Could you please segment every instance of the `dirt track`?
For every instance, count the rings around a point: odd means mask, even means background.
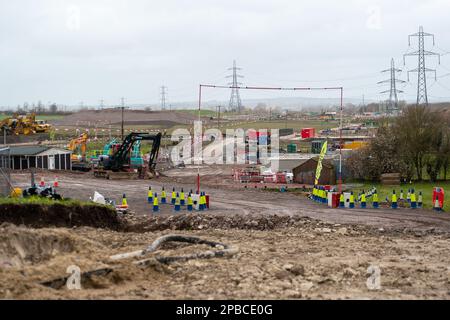
[[[218,181],[216,176],[202,178],[202,183],[205,183],[205,189],[211,196],[211,213],[218,214],[241,214],[296,215],[314,218],[331,223],[361,224],[385,228],[402,228],[426,230],[431,229],[450,232],[450,214],[438,214],[429,210],[393,209],[332,209],[312,202],[305,197],[293,194],[256,191],[252,188],[244,189],[242,185],[239,189],[218,189],[213,186]],[[122,194],[126,194],[131,210],[138,215],[152,215],[151,207],[147,202],[147,188],[151,185],[153,190],[160,194],[161,187],[164,186],[168,195],[174,186],[179,192],[183,187],[185,192],[195,188],[195,177],[184,177],[183,180],[191,180],[193,184],[183,184],[175,182],[173,178],[164,178],[153,180],[140,180],[128,181],[95,179],[89,174],[71,174],[59,177],[60,191],[64,196],[87,201],[97,191],[101,193],[106,197],[120,201]],[[21,187],[29,184],[29,174],[14,175],[14,179]],[[172,208],[168,206],[161,206],[161,211],[158,215],[173,214]],[[50,183],[55,176],[46,175],[46,181]]]
[[[450,219],[447,214],[438,214],[425,210],[410,211],[406,209],[354,210],[328,209],[298,195],[229,188],[225,190],[215,189],[212,184],[221,182],[222,177],[214,176],[204,177],[205,189],[211,196],[211,209],[206,213],[190,215],[173,213],[168,205],[162,207],[162,212],[152,217],[146,194],[149,182],[157,192],[161,186],[191,189],[194,185],[176,183],[174,178],[146,181],[126,181],[114,181],[98,180],[84,175],[71,174],[58,177],[63,195],[86,200],[96,190],[118,201],[124,191],[135,214],[126,218],[136,226],[127,232],[122,232],[84,227],[70,229],[60,228],[36,229],[2,225],[0,248],[1,275],[0,297],[11,298],[124,298],[128,299],[229,298],[332,298],[403,298],[407,299],[428,298],[450,299]],[[143,269],[132,266],[129,262],[121,264],[107,276],[95,277],[82,283],[83,290],[51,289],[38,284],[65,275],[69,265],[77,265],[84,271],[113,265],[108,256],[144,248],[161,235],[169,233],[192,235],[229,244],[239,248],[239,253],[234,257],[190,261],[166,266],[157,264]],[[191,253],[206,249],[200,246],[172,245],[157,251],[157,255]],[[370,291],[366,284],[370,265],[381,269],[381,288]],[[29,175],[13,175],[14,180],[25,186]],[[50,182],[53,176],[46,176],[46,181]]]

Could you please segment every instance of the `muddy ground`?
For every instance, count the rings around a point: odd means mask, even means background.
[[[162,125],[162,126],[174,124],[189,124],[198,119],[197,115],[183,112],[171,111],[154,111],[132,110],[127,110],[125,116],[125,121],[127,125]],[[116,125],[121,123],[122,115],[121,111],[116,109],[105,109],[101,110],[87,110],[78,112],[64,117],[64,118],[52,121],[53,124],[60,126],[94,126],[108,128],[108,125]]]
[[[216,172],[203,178],[204,188],[211,196],[211,210],[198,214],[174,213],[169,205],[161,206],[161,212],[153,216],[146,198],[149,183],[157,193],[164,184],[166,190],[173,188],[194,189],[195,178],[190,184],[178,182],[176,177],[167,177],[149,181],[110,181],[94,179],[88,175],[74,174],[59,176],[60,192],[67,197],[86,199],[96,190],[108,197],[120,200],[122,193],[126,193],[132,213],[124,217],[130,228],[120,231],[87,227],[34,229],[3,223],[0,232],[0,298],[88,298],[163,299],[198,298],[301,299],[318,298],[345,299],[360,298],[389,299],[450,298],[450,219],[447,214],[437,214],[431,211],[400,209],[360,210],[330,209],[311,202],[304,196],[239,188],[216,188],[216,183],[229,178]],[[129,260],[115,264],[109,259],[110,255],[142,249],[162,235],[171,233],[195,236],[232,245],[240,250],[233,257],[179,262],[168,265],[154,263],[144,268],[135,266]],[[113,269],[107,276],[93,276],[82,283],[82,290],[54,289],[39,284],[65,275],[69,265],[79,266],[82,272],[104,267]],[[204,246],[190,246],[173,244],[147,256],[188,254],[204,250]],[[380,272],[380,288],[370,289],[367,285],[370,265]],[[29,174],[16,174],[12,177],[17,184],[25,186],[29,179]],[[53,179],[53,175],[45,175],[47,183]],[[191,181],[189,176],[182,181]]]

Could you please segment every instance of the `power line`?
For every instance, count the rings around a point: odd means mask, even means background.
[[[121,99],[121,106],[117,108],[120,109],[121,109],[121,140],[125,139],[124,138],[124,110],[128,108],[128,107],[125,106],[125,99],[123,96]]]
[[[392,114],[397,114],[399,110],[398,101],[398,93],[403,93],[403,91],[397,89],[397,83],[405,83],[405,81],[396,78],[397,72],[403,71],[400,69],[396,69],[394,60],[392,57],[391,62],[391,67],[388,69],[382,71],[382,73],[390,72],[390,79],[385,80],[378,82],[378,84],[389,83],[390,85],[390,89],[379,93],[382,94],[389,93],[389,99],[387,105],[387,113]]]
[[[411,44],[411,37],[418,37],[418,50],[404,55],[404,65],[405,63],[405,56],[418,56],[418,68],[408,71],[408,82],[410,72],[417,72],[418,76],[417,97],[417,105],[423,105],[427,106],[428,104],[427,88],[426,75],[427,72],[434,72],[436,80],[437,79],[436,70],[432,69],[426,68],[425,56],[438,56],[440,65],[440,54],[433,52],[425,50],[425,37],[432,37],[433,45],[435,44],[434,34],[425,33],[422,26],[419,27],[419,32],[408,36],[409,47]]]
[[[236,66],[236,62],[237,61],[233,60],[233,67],[228,69],[228,70],[232,70],[232,75],[225,77],[228,78],[232,78],[232,82],[228,84],[232,86],[232,89],[229,103],[229,107],[230,111],[238,111],[238,113],[241,113],[242,104],[239,92],[239,88],[237,88],[243,84],[240,82],[238,82],[238,78],[243,78],[243,76],[238,74],[237,71],[242,69]]]
[[[450,91],[450,88],[444,85],[439,81],[435,82],[442,88],[446,89],[446,90]]]
[[[161,110],[166,110],[166,99],[167,91],[167,87],[163,85],[162,87],[161,85]]]

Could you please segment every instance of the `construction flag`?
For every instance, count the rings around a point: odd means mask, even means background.
[[[315,185],[318,185],[319,183],[319,179],[321,174],[322,166],[322,161],[327,151],[327,141],[325,141],[322,147],[320,155],[318,161],[315,178]]]

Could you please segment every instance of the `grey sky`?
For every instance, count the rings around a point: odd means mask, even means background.
[[[364,94],[369,99],[380,99],[378,92],[386,88],[375,84],[385,77],[378,72],[389,67],[391,56],[395,58],[397,65],[404,70],[402,56],[408,49],[408,34],[417,32],[419,24],[436,36],[436,48],[429,41],[428,49],[442,53],[450,50],[450,18],[450,0],[343,1],[294,1],[278,0],[228,1],[200,0],[193,1],[91,0],[74,1],[56,0],[14,1],[0,0],[0,105],[17,105],[25,102],[48,101],[77,106],[81,100],[90,105],[97,104],[103,98],[106,104],[118,104],[121,96],[127,97],[127,103],[157,103],[159,99],[159,87],[163,84],[169,87],[169,102],[196,101],[199,83],[226,84],[227,69],[235,58],[242,69],[244,85],[310,86],[344,85],[346,97],[359,98]],[[439,83],[429,78],[430,101],[450,97],[450,76],[443,76],[450,73],[450,54],[442,56],[442,66],[437,66],[437,59],[429,59],[428,67],[438,67]],[[404,86],[404,98],[415,99],[416,78],[412,75],[410,84]],[[206,93],[206,99],[228,99],[229,91],[218,91]],[[241,97],[277,97],[277,93],[244,92]],[[416,58],[408,58],[406,68],[416,68]],[[317,93],[305,96],[322,96]],[[406,72],[400,76],[406,80]]]

